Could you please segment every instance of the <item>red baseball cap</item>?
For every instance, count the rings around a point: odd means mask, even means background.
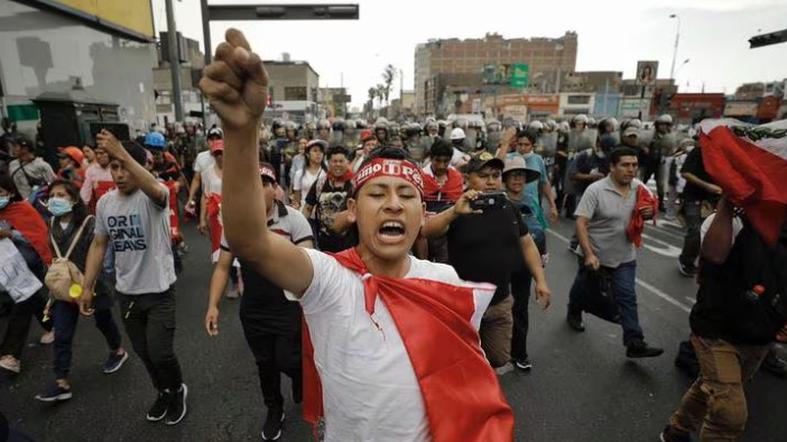
[[[222,152],[223,154],[224,148],[224,140],[222,139],[217,139],[215,140],[211,140],[209,143],[210,148],[210,152],[213,156],[214,155],[218,152]]]
[[[68,157],[75,161],[79,165],[81,166],[84,160],[84,155],[80,149],[74,146],[70,146],[66,147],[60,147],[58,156],[62,158]]]

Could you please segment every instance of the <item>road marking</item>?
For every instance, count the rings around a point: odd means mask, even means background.
[[[650,224],[646,224],[647,230],[651,230],[656,231],[670,238],[683,243],[684,236],[677,233],[672,233],[675,232],[670,230],[672,229],[664,228],[662,225],[654,226]]]
[[[660,240],[649,235],[643,233],[642,237],[649,240],[654,243],[662,245],[664,247],[658,247],[643,243],[644,247],[653,252],[666,257],[675,258],[679,257],[682,252],[682,249],[678,248],[671,244]]]
[[[687,313],[691,312],[691,308],[668,294],[637,277],[635,281],[638,285],[647,290],[683,311]],[[551,229],[547,229],[548,232],[567,244],[570,244],[570,239]]]

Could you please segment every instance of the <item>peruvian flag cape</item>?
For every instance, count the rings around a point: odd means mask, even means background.
[[[214,193],[207,196],[206,212],[208,219],[211,243],[211,257],[213,262],[217,262],[220,251],[221,237],[222,237],[223,227],[221,219],[221,206],[222,198],[221,194]]]
[[[747,217],[754,227],[767,243],[772,244],[776,243],[783,224],[787,216],[787,120],[782,120],[759,126],[748,124],[732,119],[705,120],[700,123],[700,140],[704,166],[713,179],[723,190],[725,195],[734,205],[745,209]]]
[[[390,278],[370,275],[354,247],[333,256],[341,265],[358,274],[363,281],[366,311],[371,315],[374,311],[375,300],[379,296],[390,312],[410,358],[424,402],[432,440],[436,442],[493,442],[513,440],[514,416],[500,388],[496,374],[487,361],[481,349],[479,335],[471,323],[476,307],[476,295],[491,297],[494,290],[489,284],[459,286],[423,279]],[[304,324],[303,342],[304,418],[315,426],[323,414],[320,378],[316,368],[308,327]]]
[[[446,200],[451,202],[455,202],[461,197],[464,192],[464,181],[461,173],[451,166],[447,171],[448,176],[446,182],[441,186],[434,176],[425,171],[423,174],[424,184],[424,201],[437,201]]]

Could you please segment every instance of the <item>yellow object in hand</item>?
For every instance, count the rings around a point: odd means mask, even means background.
[[[69,291],[69,296],[74,299],[79,298],[82,294],[83,290],[82,286],[76,283],[75,283],[70,286]]]

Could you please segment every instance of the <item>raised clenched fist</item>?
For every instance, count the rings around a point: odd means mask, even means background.
[[[252,51],[243,33],[230,27],[226,32],[225,39],[217,48],[213,62],[204,68],[199,87],[208,98],[221,119],[225,128],[244,129],[257,129],[266,104],[268,92],[268,75],[259,56]]]

